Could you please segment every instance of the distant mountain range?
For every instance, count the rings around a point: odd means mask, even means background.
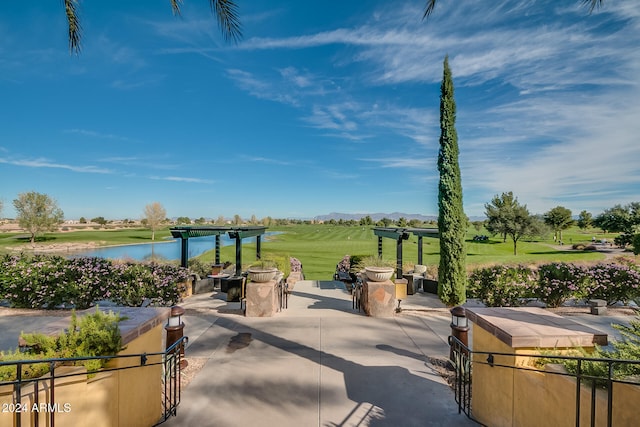
[[[362,218],[369,216],[376,222],[384,218],[387,218],[396,221],[400,218],[404,218],[408,220],[416,219],[424,222],[437,221],[437,215],[428,215],[404,213],[400,212],[386,213],[359,213],[351,214],[335,212],[314,217],[314,220],[321,221],[328,221],[332,219],[337,220],[354,220],[358,221]],[[483,221],[487,218],[474,216],[469,218],[470,221]]]
[[[395,221],[400,218],[404,218],[408,220],[416,219],[422,221],[436,221],[438,216],[427,216],[419,214],[411,214],[398,212],[388,213],[358,213],[352,214],[333,212],[328,214],[316,216],[314,219],[320,221],[328,221],[332,219],[337,220],[354,220],[358,221],[362,218],[369,216],[376,222],[384,218],[387,218]]]

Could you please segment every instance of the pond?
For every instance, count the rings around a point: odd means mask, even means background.
[[[74,253],[71,257],[96,257],[112,259],[129,259],[139,261],[154,259],[175,260],[179,260],[181,253],[181,243],[180,239],[169,239],[171,240],[152,243],[127,245],[113,246],[93,249]],[[215,236],[207,236],[188,239],[188,257],[192,258],[211,250],[215,250]],[[225,234],[220,236],[220,242],[221,246],[226,246],[234,244],[235,239],[231,239]],[[243,239],[243,243],[251,241],[255,242],[255,238],[251,238]],[[264,243],[264,236],[277,234],[277,232],[266,232],[263,236]]]

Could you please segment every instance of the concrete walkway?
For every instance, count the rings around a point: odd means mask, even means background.
[[[191,296],[182,305],[187,311],[185,333],[191,339],[185,355],[194,362],[206,360],[205,365],[183,392],[177,415],[163,424],[167,426],[465,426],[475,424],[458,412],[453,393],[428,360],[432,358],[447,359],[449,350],[446,339],[449,334],[450,314],[435,296],[419,293],[402,304],[408,311],[388,319],[370,318],[352,309],[351,295],[335,282],[302,281],[296,284],[287,309],[271,318],[245,318],[238,313],[239,303],[227,303],[214,294]],[[420,315],[410,315],[408,309],[421,309]]]

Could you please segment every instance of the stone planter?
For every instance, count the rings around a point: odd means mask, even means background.
[[[389,280],[392,276],[394,272],[394,269],[390,267],[378,267],[370,266],[365,268],[365,274],[369,280],[376,282],[383,282]]]
[[[249,279],[253,282],[261,283],[268,282],[274,279],[278,271],[277,268],[269,268],[265,269],[251,268],[251,266],[248,270],[248,275]]]

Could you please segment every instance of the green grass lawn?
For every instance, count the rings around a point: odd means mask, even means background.
[[[370,227],[355,226],[351,227],[325,224],[321,225],[299,225],[270,227],[268,231],[277,231],[282,233],[264,239],[262,245],[263,256],[268,254],[293,256],[301,260],[307,279],[326,280],[332,278],[336,265],[344,255],[377,255],[377,238]],[[513,256],[513,243],[508,239],[504,243],[498,236],[484,242],[475,242],[471,239],[477,234],[489,234],[483,229],[477,231],[471,227],[467,235],[467,263],[469,267],[491,264],[525,264],[556,261],[574,262],[605,259],[601,253],[572,251],[570,243],[591,242],[591,238],[613,240],[616,234],[593,233],[595,230],[583,231],[575,227],[563,232],[564,247],[559,248],[551,238],[535,242],[523,241],[518,242],[518,256]],[[81,243],[94,242],[104,245],[151,243],[151,231],[144,229],[124,229],[120,230],[90,230],[71,232],[48,233],[37,241],[41,244]],[[424,237],[423,242],[423,264],[437,265],[439,257],[439,239]],[[0,233],[0,252],[7,252],[7,247],[28,243],[28,237],[23,233]],[[417,264],[417,237],[413,236],[403,244],[403,259],[405,264]],[[255,258],[255,239],[246,239],[243,245],[243,264],[248,266]],[[396,258],[396,243],[393,239],[383,238],[383,257],[392,260]],[[235,262],[235,246],[226,246],[221,249],[221,260]],[[214,254],[213,250],[198,257],[205,263],[213,263]],[[170,235],[168,228],[156,232],[156,240],[162,240]]]
[[[268,231],[279,231],[283,233],[268,238],[262,245],[262,255],[275,254],[293,256],[301,260],[307,278],[318,280],[329,280],[333,275],[336,265],[344,255],[377,255],[377,239],[370,227],[352,227],[325,225],[295,225],[283,227],[271,227]],[[467,263],[469,267],[491,264],[525,264],[556,261],[572,262],[577,261],[592,261],[604,259],[604,255],[599,253],[573,251],[568,243],[563,249],[555,249],[553,239],[537,242],[518,241],[518,256],[513,256],[513,243],[509,240],[504,243],[497,237],[485,242],[474,242],[472,239],[475,234],[487,234],[484,230],[479,233],[471,228],[467,236]],[[434,238],[423,238],[423,263],[428,265],[437,264],[439,259],[439,240]],[[417,237],[412,236],[403,245],[403,260],[405,264],[417,264]],[[396,258],[396,243],[393,239],[383,238],[383,257],[392,260]],[[255,259],[255,243],[246,242],[243,246],[243,264],[248,264]],[[222,247],[221,260],[235,261],[235,247]],[[199,257],[205,263],[213,262],[215,252],[211,251]],[[580,236],[584,242],[590,241],[593,233],[582,234],[575,232],[569,236]],[[596,238],[603,238],[601,234],[595,234]],[[573,241],[578,243],[578,237]]]
[[[126,229],[109,230],[101,229],[99,230],[91,229],[69,232],[49,232],[37,238],[35,243],[45,245],[68,243],[85,243],[94,242],[100,245],[113,245],[128,244],[151,243],[151,230],[140,228],[128,228]],[[14,247],[30,243],[28,233],[0,233],[0,253],[7,252],[7,247]],[[156,231],[155,238],[157,241],[161,241],[165,238],[170,236],[169,228]]]

